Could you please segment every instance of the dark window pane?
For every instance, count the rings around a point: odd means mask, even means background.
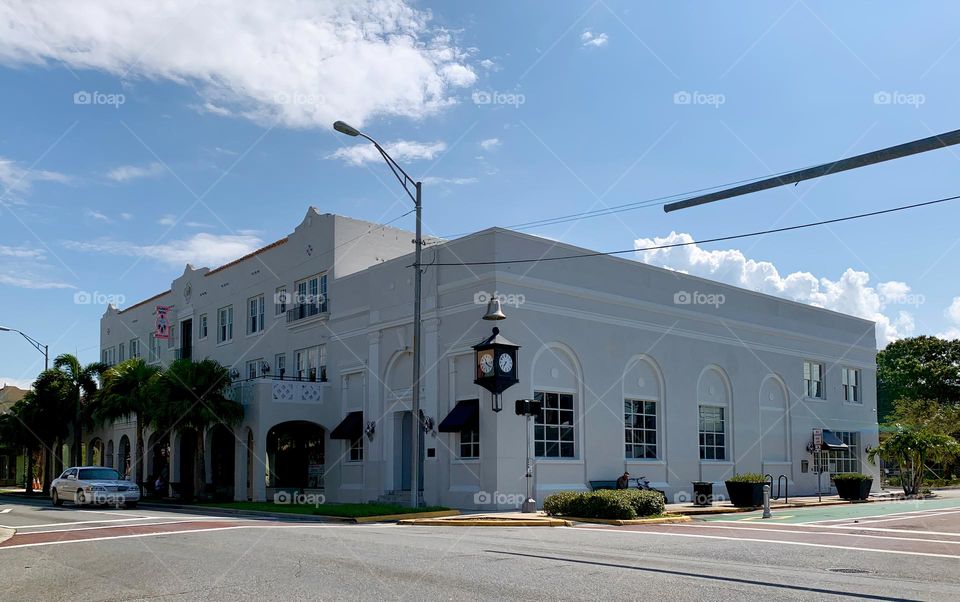
[[[657,454],[656,451],[656,446],[648,445],[647,445],[645,449],[646,449],[646,455],[645,457],[649,459],[655,459]]]
[[[645,413],[655,415],[656,413],[656,404],[657,403],[648,401],[649,402],[645,402]]]
[[[645,428],[650,429],[656,429],[656,416],[645,416]]]
[[[550,457],[557,457],[559,453],[559,444],[555,442],[547,442],[545,448],[545,456]]]
[[[543,457],[544,455],[544,444],[541,442],[536,442],[535,445],[535,456],[539,457]]]

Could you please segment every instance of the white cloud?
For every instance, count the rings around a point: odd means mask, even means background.
[[[473,184],[479,181],[474,177],[437,177],[429,176],[422,179],[422,183],[427,186],[434,185],[462,185]]]
[[[427,143],[413,141],[399,140],[391,143],[384,144],[383,147],[390,156],[397,161],[432,160],[446,149],[446,144],[441,141]],[[341,148],[326,157],[328,159],[340,159],[353,166],[359,166],[369,162],[378,162],[383,160],[380,154],[372,144],[365,143]]]
[[[883,347],[890,341],[913,334],[914,319],[910,312],[899,308],[922,302],[922,296],[911,294],[908,284],[892,281],[870,286],[868,273],[847,268],[837,281],[800,271],[782,276],[772,262],[749,259],[739,249],[709,251],[695,245],[637,252],[639,259],[643,262],[723,282],[747,289],[773,295],[875,321],[878,346]],[[652,239],[637,239],[633,245],[638,249],[663,245],[691,242],[693,238],[689,234],[672,232],[667,237]]]
[[[24,272],[18,270],[13,274],[5,267],[0,268],[0,284],[21,288],[30,289],[71,289],[76,287],[66,283],[55,281],[46,280],[36,277],[24,274]]]
[[[586,29],[581,33],[580,38],[581,42],[584,47],[604,47],[608,42],[608,37],[606,33],[600,33],[595,35],[590,29]]]
[[[84,213],[85,217],[92,219],[96,221],[100,221],[106,223],[112,223],[113,220],[106,215],[101,212],[94,210],[86,209]]]
[[[16,247],[0,245],[0,257],[5,257],[21,259],[43,260],[45,258],[45,254],[42,249],[38,249],[20,246]]]
[[[278,122],[289,127],[327,127],[338,118],[360,127],[374,116],[424,117],[456,102],[452,90],[473,84],[476,77],[468,62],[470,52],[458,47],[450,32],[431,25],[431,12],[412,8],[403,0],[368,0],[364,2],[343,2],[339,0],[295,0],[279,3],[272,0],[212,0],[198,4],[195,0],[119,3],[102,0],[79,3],[72,0],[9,0],[0,14],[0,62],[10,65],[66,63],[70,68],[99,70],[125,77],[167,80],[196,88],[200,97],[197,105],[217,114],[240,115],[266,124]]]
[[[497,64],[493,61],[489,59],[484,59],[479,62],[479,64],[482,68],[486,70],[494,70],[497,68]]]
[[[960,296],[953,298],[951,305],[943,313],[950,323],[947,330],[937,335],[942,338],[951,339],[960,339]]]
[[[4,285],[29,289],[63,289],[76,288],[72,285],[49,278],[51,268],[47,261],[46,253],[43,249],[20,246],[8,246],[0,245],[0,285]]]
[[[154,177],[162,174],[165,170],[164,166],[159,162],[154,162],[144,166],[124,165],[110,170],[107,174],[108,178],[117,182],[123,182],[134,179],[148,177]]]
[[[493,150],[501,145],[501,141],[497,138],[491,138],[489,139],[482,140],[479,144],[482,149],[488,152]]]
[[[133,214],[126,212],[122,212],[124,213],[120,213],[120,217],[124,220],[128,221],[133,219],[134,218]]]
[[[63,241],[64,247],[74,251],[146,258],[177,266],[182,266],[189,263],[197,267],[207,266],[212,268],[229,262],[250,253],[263,245],[263,241],[258,237],[246,234],[226,235],[217,235],[206,233],[198,233],[186,239],[168,241],[153,245],[138,245],[132,242],[104,239],[86,242],[80,241]]]
[[[33,183],[37,181],[49,181],[63,183],[69,183],[71,178],[64,174],[52,171],[36,169],[31,169],[20,163],[0,156],[0,184],[4,188],[4,192],[24,192],[30,189]]]
[[[167,214],[160,218],[157,223],[164,226],[172,226],[176,224],[177,219],[175,215],[171,214]]]

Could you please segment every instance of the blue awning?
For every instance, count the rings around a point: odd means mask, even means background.
[[[469,430],[477,430],[479,427],[479,399],[460,400],[438,426],[438,431],[443,432],[461,432]]]
[[[344,439],[353,441],[361,437],[363,433],[363,411],[355,411],[349,413],[341,422],[330,434],[330,439]]]

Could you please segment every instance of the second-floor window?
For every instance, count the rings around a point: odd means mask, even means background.
[[[327,311],[327,279],[326,274],[321,274],[296,282],[296,289],[297,287],[296,305],[311,308],[306,312],[310,315],[317,313],[322,313]]]
[[[289,300],[289,294],[286,286],[281,286],[276,289],[274,300],[275,310],[275,315],[279,316],[285,314],[288,308]]]
[[[131,339],[129,343],[130,359],[141,358],[140,348],[138,339]]]
[[[809,361],[805,361],[803,366],[804,372],[804,394],[807,398],[818,399],[825,399],[823,385],[824,367],[821,363]]]
[[[246,362],[246,377],[249,379],[254,379],[263,376],[262,368],[263,362],[262,358],[257,359]]]
[[[228,306],[218,310],[218,335],[217,342],[220,343],[231,341],[233,337],[233,306]]]
[[[314,381],[327,381],[326,368],[325,345],[319,345],[295,351],[296,376],[300,379]]]
[[[860,370],[851,368],[842,368],[842,385],[844,401],[851,403],[862,403],[861,380],[861,375]]]
[[[118,350],[117,361],[122,363],[125,359],[125,344],[121,342],[118,346]]]
[[[274,371],[275,375],[281,377],[285,375],[286,371],[286,356],[283,352],[275,355],[274,367]]]
[[[264,326],[265,308],[263,295],[259,295],[248,300],[248,321],[247,334],[254,334],[264,330]]]
[[[206,314],[202,314],[199,318],[198,337],[199,341],[200,340],[206,339],[208,335],[208,320]]]

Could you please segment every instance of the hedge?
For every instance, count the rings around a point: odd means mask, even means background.
[[[834,473],[831,478],[835,481],[864,481],[873,480],[871,476],[859,473]]]
[[[548,515],[587,518],[618,519],[626,520],[663,514],[665,508],[663,496],[659,492],[634,489],[602,490],[590,492],[560,491],[545,498],[543,508]]]

